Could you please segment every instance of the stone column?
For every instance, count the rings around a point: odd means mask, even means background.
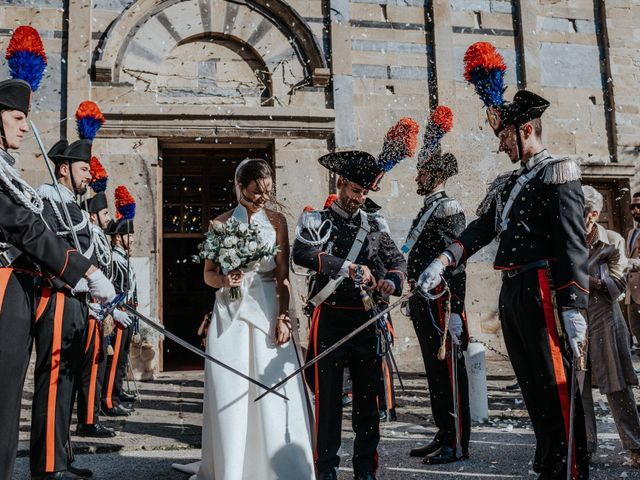
[[[435,70],[434,74],[437,84],[438,103],[443,104],[448,104],[452,103],[455,96],[455,66],[452,60],[454,57],[454,47],[451,13],[451,6],[449,0],[433,0],[433,50],[435,53]],[[430,98],[430,106],[434,108],[433,99]]]
[[[355,130],[354,123],[355,119],[353,105],[353,86],[350,31],[350,7],[349,0],[329,0],[331,25],[330,29],[333,88],[333,99],[336,118],[335,123],[335,148],[350,148],[354,146],[355,140]]]
[[[67,96],[66,103],[67,117],[66,130],[67,138],[71,141],[77,138],[74,117],[76,109],[82,101],[90,99],[90,88],[91,48],[92,2],[84,0],[69,0],[68,13],[68,24],[66,28],[68,37],[65,62],[67,66],[66,85],[66,92]]]
[[[541,79],[540,70],[539,35],[537,30],[538,2],[534,2],[526,0],[521,0],[517,2],[521,15],[520,35],[522,36],[522,43],[524,52],[523,65],[526,81],[526,88],[535,92],[540,92],[540,85]]]

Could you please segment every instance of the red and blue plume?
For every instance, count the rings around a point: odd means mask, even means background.
[[[425,130],[424,139],[424,144],[420,153],[420,158],[428,158],[429,155],[437,150],[444,135],[453,129],[453,112],[448,106],[440,105],[432,111]]]
[[[478,42],[471,45],[465,53],[464,58],[465,69],[464,74],[465,79],[474,85],[476,92],[480,97],[486,107],[495,106],[503,104],[503,94],[505,89],[504,82],[504,75],[506,68],[503,57],[492,44],[485,42]]]
[[[107,187],[108,181],[108,175],[105,169],[97,157],[92,156],[90,160],[90,166],[91,180],[89,185],[96,193],[100,193],[105,191]]]
[[[132,220],[135,216],[136,203],[134,198],[125,186],[118,186],[115,191],[115,204],[117,212],[120,216],[128,220]]]
[[[6,56],[11,75],[15,79],[20,79],[25,81],[30,84],[32,91],[37,90],[43,77],[47,64],[47,60],[42,41],[39,34],[33,27],[27,26],[20,26],[14,32],[11,38],[7,49]]]
[[[93,140],[101,127],[105,122],[105,118],[97,104],[91,101],[83,101],[76,111],[76,123],[79,136],[82,139]]]
[[[417,139],[419,131],[419,124],[409,117],[402,117],[387,133],[384,140],[382,151],[378,157],[378,163],[385,173],[389,171],[404,159],[414,156],[417,144]]]

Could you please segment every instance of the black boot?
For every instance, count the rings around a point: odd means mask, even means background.
[[[423,458],[437,451],[441,446],[441,441],[434,440],[425,446],[413,448],[410,452],[410,456],[415,457],[421,457]]]
[[[442,446],[439,451],[437,451],[432,454],[427,456],[423,459],[423,463],[432,465],[439,464],[451,463],[456,461],[468,459],[469,457],[468,453],[463,453],[461,457],[457,457],[456,454],[455,449],[447,446]]]
[[[355,480],[376,480],[375,474],[371,472],[366,472],[364,473],[359,473],[354,476]]]
[[[137,396],[134,394],[129,393],[125,391],[122,391],[119,396],[120,401],[125,402],[134,402],[137,400]]]
[[[388,414],[388,420],[393,422],[397,421],[397,416],[396,409],[394,408],[390,408]]]
[[[331,468],[330,470],[326,470],[318,474],[318,480],[337,480],[337,474],[335,469]]]
[[[106,427],[99,423],[94,424],[78,424],[76,434],[83,437],[110,438],[115,437],[116,435],[115,431],[111,429]]]
[[[76,467],[71,463],[67,465],[67,473],[70,474],[76,475],[78,478],[87,479],[91,478],[93,476],[93,472],[89,469],[87,469]]]
[[[110,417],[115,417],[130,416],[131,412],[129,409],[127,409],[121,405],[118,405],[112,408],[103,408],[102,410],[102,414],[103,414]]]
[[[69,472],[65,471],[61,471],[59,472],[48,473],[38,474],[31,474],[31,480],[78,480],[86,477],[81,477]]]

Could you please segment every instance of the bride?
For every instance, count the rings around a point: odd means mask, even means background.
[[[211,261],[205,262],[204,279],[206,284],[218,289],[207,339],[207,352],[231,366],[267,385],[272,385],[299,366],[295,343],[291,341],[291,323],[288,315],[289,299],[288,263],[289,249],[287,225],[283,215],[265,208],[273,188],[272,171],[267,162],[261,159],[247,159],[239,164],[235,172],[236,191],[239,203],[234,209],[218,217],[214,222],[225,222],[232,216],[243,222],[258,225],[264,243],[279,245],[280,249],[275,258],[261,261],[258,267],[249,271],[233,271],[225,273]],[[188,465],[173,465],[179,470],[195,474],[190,480],[302,480],[314,478],[309,419],[303,383],[300,376],[292,379],[281,391],[289,400],[271,394],[254,403],[262,389],[210,362],[206,362],[202,439],[202,461]],[[231,287],[240,287],[241,299],[233,300],[229,294]]]

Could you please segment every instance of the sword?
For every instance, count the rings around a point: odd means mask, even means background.
[[[567,458],[566,475],[566,480],[572,480],[574,439],[575,399],[578,387],[582,393],[586,374],[586,340],[585,343],[579,343],[578,345],[581,352],[580,356],[572,360],[570,393],[571,397],[570,402],[570,416],[569,421],[568,444]]]
[[[459,385],[458,380],[458,371],[459,345],[452,340],[451,345],[452,373],[453,393],[454,424],[456,433],[456,457],[461,459],[462,455],[461,439],[460,420],[460,406],[458,400]]]
[[[289,380],[331,353],[355,336],[373,324],[389,312],[398,307],[406,300],[418,292],[419,288],[402,296],[396,301],[351,332],[293,372],[258,396],[254,401],[258,401],[261,399],[267,394],[273,392]]]
[[[271,392],[285,400],[289,400],[286,396],[278,392],[275,392],[267,386],[218,360],[205,352],[187,342],[181,338],[167,330],[150,319],[140,313],[131,306],[123,302],[121,306],[149,326],[171,340],[193,353],[231,372],[266,391],[263,396]]]
[[[65,220],[68,222],[74,245],[78,252],[83,253],[80,247],[80,244],[76,233],[73,227],[74,227],[69,211],[63,198],[59,187],[59,183],[56,178],[53,170],[50,164],[50,161],[43,143],[38,131],[33,121],[30,121],[30,123],[34,136],[43,155],[47,169],[51,177],[55,189],[60,200]]]

